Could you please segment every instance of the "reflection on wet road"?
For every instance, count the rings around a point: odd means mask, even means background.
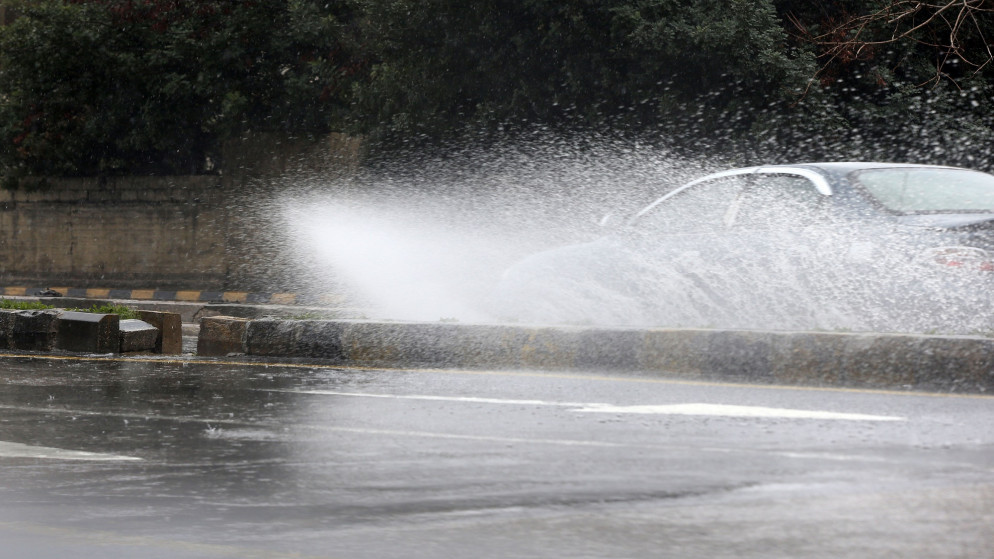
[[[0,557],[696,557],[986,557],[994,536],[994,398],[681,382],[655,378],[490,371],[376,370],[250,362],[55,359],[4,356],[0,364]]]

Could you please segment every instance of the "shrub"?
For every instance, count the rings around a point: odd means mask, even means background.
[[[95,305],[89,308],[78,308],[66,309],[72,311],[102,314],[115,314],[119,315],[121,319],[137,319],[141,317],[138,311],[122,305],[103,305],[99,306]]]
[[[328,131],[340,115],[346,85],[354,73],[348,50],[339,42],[339,17],[348,17],[348,6],[341,2],[261,0],[251,2],[183,0],[42,0],[16,3],[23,16],[0,30],[0,167],[6,175],[189,174],[211,172],[219,161],[223,141],[257,130],[303,134]]]
[[[0,298],[0,309],[7,310],[43,310],[52,309],[53,307],[40,302],[34,301],[15,300]]]

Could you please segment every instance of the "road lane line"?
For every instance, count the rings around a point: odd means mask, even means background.
[[[494,436],[422,431],[347,427],[328,425],[285,425],[247,422],[232,420],[198,418],[187,416],[165,416],[99,412],[84,410],[58,409],[0,405],[0,409],[46,413],[57,413],[74,416],[100,416],[172,421],[183,423],[198,423],[208,426],[208,436],[224,438],[228,436],[238,437],[239,430],[211,429],[212,425],[260,430],[272,429],[271,434],[287,436],[287,428],[368,435],[474,441],[509,444],[542,444],[556,446],[599,448],[627,448],[699,451],[719,453],[740,453],[771,454],[770,450],[714,447],[696,447],[650,444],[642,442],[628,442],[624,443],[570,439],[549,439]],[[10,445],[11,452],[5,453],[0,446],[0,458],[7,457],[58,458],[66,459],[111,461],[111,455],[70,451],[72,455],[61,449],[47,449],[43,447],[34,447],[46,451],[59,451],[57,456],[52,452],[36,452]],[[864,461],[869,460],[859,456],[846,457],[842,454],[830,459],[820,454],[788,453],[772,451],[772,454],[780,454],[787,458],[804,459],[826,459]],[[142,460],[134,457],[123,457],[124,460]]]
[[[588,404],[585,408],[572,411],[594,413],[680,415],[755,418],[816,419],[862,421],[906,421],[905,417],[833,412],[817,410],[805,410],[749,406],[695,403],[685,403],[687,404],[618,406],[606,404]]]
[[[629,414],[706,416],[754,418],[810,419],[862,421],[906,421],[905,417],[833,412],[818,410],[807,410],[719,404],[691,403],[660,405],[636,405],[624,406],[602,403],[587,403],[469,397],[426,395],[411,395],[366,393],[320,390],[268,390],[264,391],[317,395],[323,395],[404,400],[437,401],[507,405],[525,405],[576,408],[569,410],[575,412]]]
[[[877,456],[851,455],[835,453],[816,452],[771,451],[770,455],[776,455],[788,458],[807,460],[853,462],[888,463],[893,462],[889,458]]]
[[[28,458],[62,460],[91,461],[144,461],[137,457],[90,452],[58,448],[50,447],[36,446],[19,443],[0,441],[0,458]]]
[[[322,390],[265,389],[261,391],[300,394],[343,396],[390,399],[461,402],[470,403],[481,403],[515,405],[532,405],[549,406],[580,407],[588,405],[584,403],[562,402],[539,400],[526,400],[471,397],[457,397],[430,395],[410,395],[367,393]]]

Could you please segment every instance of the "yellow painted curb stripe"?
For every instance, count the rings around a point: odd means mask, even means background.
[[[272,295],[270,299],[270,303],[277,304],[284,304],[289,305],[294,303],[296,298],[296,294],[288,293],[277,293]]]
[[[53,287],[45,288],[39,287],[9,286],[0,288],[0,295],[13,296],[29,296],[28,290],[34,295],[35,290],[48,289],[58,292],[63,296],[68,296],[73,290],[73,297],[79,297],[82,291],[84,298],[110,298],[113,291],[115,298],[141,300],[170,300],[186,302],[206,302],[205,297],[216,301],[218,292],[207,290],[183,290],[173,291],[169,290],[137,289],[132,290],[122,289],[100,288],[75,289],[68,287]],[[228,303],[246,303],[253,298],[255,303],[291,305],[301,302],[299,294],[291,293],[256,294],[249,292],[228,291],[221,294],[221,301]],[[344,296],[331,294],[314,297],[314,301],[320,304],[341,304],[345,300]]]

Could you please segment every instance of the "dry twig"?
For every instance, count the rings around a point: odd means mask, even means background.
[[[849,17],[820,35],[812,36],[796,17],[791,17],[791,21],[805,39],[826,49],[820,57],[828,57],[818,72],[819,76],[836,61],[850,62],[864,56],[869,49],[906,40],[912,40],[937,50],[935,83],[945,77],[951,79],[942,68],[959,59],[977,72],[994,61],[994,52],[981,18],[982,14],[994,14],[994,0],[948,0],[942,1],[892,0],[889,4],[872,13]],[[969,29],[975,34],[983,48],[970,51],[962,39]],[[867,37],[873,30],[890,26],[890,34],[884,38]],[[926,36],[915,36],[927,30]]]

